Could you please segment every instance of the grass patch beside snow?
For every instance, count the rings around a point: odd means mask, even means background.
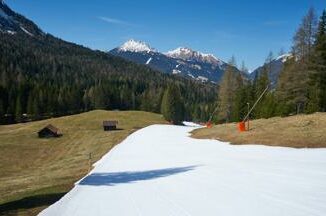
[[[204,128],[196,130],[192,133],[192,137],[203,139],[217,139],[223,141],[227,141],[233,144],[260,144],[272,146],[278,146],[300,148],[319,148],[326,147],[326,113],[317,113],[309,115],[300,115],[282,118],[280,117],[276,117],[268,119],[261,119],[250,121],[250,131],[240,133],[238,131],[236,123],[224,124],[216,125],[210,129]]]
[[[72,188],[74,183],[82,177],[87,174],[89,168],[88,161],[89,153],[92,153],[92,163],[96,162],[106,153],[130,134],[136,130],[152,124],[162,123],[166,123],[161,115],[146,112],[130,111],[123,112],[117,111],[102,111],[98,110],[81,114],[22,124],[18,124],[5,126],[0,126],[0,195],[0,215],[35,215],[43,209],[51,204]],[[50,123],[57,127],[63,132],[63,136],[59,138],[43,139],[39,139],[37,135],[38,130]],[[123,130],[107,132],[103,131],[102,124],[102,120],[115,120],[119,121],[118,128]]]

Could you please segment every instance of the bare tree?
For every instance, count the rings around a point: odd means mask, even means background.
[[[308,12],[303,18],[301,23],[293,39],[294,42],[293,47],[293,53],[295,54],[296,58],[301,60],[304,62],[306,61],[306,57],[310,55],[312,51],[312,48],[314,43],[317,30],[317,17],[315,12],[313,8],[310,8]]]
[[[218,105],[218,119],[220,120],[224,120],[229,123],[231,116],[231,114],[233,110],[234,106],[234,102],[236,94],[236,90],[239,88],[242,83],[242,79],[240,74],[237,72],[236,65],[235,57],[233,55],[221,81],[219,86]]]

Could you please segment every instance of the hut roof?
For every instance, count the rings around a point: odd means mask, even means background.
[[[118,121],[103,121],[103,126],[116,126],[118,123]]]
[[[54,133],[58,133],[59,129],[54,126],[50,124],[48,125],[43,129],[45,129],[46,128],[50,130],[50,131]]]

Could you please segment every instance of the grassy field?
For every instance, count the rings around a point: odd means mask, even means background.
[[[280,117],[276,117],[268,119],[263,119],[255,120],[250,122],[250,131],[240,133],[237,129],[237,125],[235,123],[216,125],[212,128],[208,129],[206,128],[197,130],[192,133],[194,138],[216,139],[230,142],[233,144],[260,144],[274,146],[279,146],[299,148],[315,148],[326,147],[326,113],[315,113],[317,114],[305,115],[300,115],[282,118]]]
[[[73,187],[73,184],[87,173],[89,168],[89,153],[92,153],[92,162],[97,161],[114,146],[119,143],[130,134],[136,130],[155,123],[165,123],[161,115],[143,112],[130,111],[124,112],[98,111],[100,110],[66,117],[56,118],[35,122],[5,126],[0,126],[0,215],[34,215],[57,200]],[[39,139],[36,132],[50,123],[57,127],[65,134],[61,138]],[[102,128],[102,120],[119,120],[118,131],[104,132]]]

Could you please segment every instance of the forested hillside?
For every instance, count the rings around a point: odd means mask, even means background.
[[[304,17],[293,38],[292,57],[287,60],[278,78],[276,88],[272,88],[270,84],[269,75],[271,73],[273,60],[269,54],[264,65],[253,81],[249,81],[244,80],[230,67],[227,69],[220,85],[218,104],[219,108],[215,120],[221,122],[239,121],[243,119],[247,113],[249,107],[253,105],[267,86],[269,87],[269,91],[263,97],[251,115],[251,118],[267,118],[275,116],[284,116],[302,113],[326,112],[326,12],[325,9],[318,21],[317,15],[314,10],[310,9]],[[234,65],[236,61],[232,60],[228,63]]]
[[[40,38],[36,38],[21,34],[11,35],[0,32],[0,73],[1,77],[0,90],[0,113],[2,122],[20,121],[24,118],[32,119],[77,113],[93,109],[100,109],[141,110],[155,112],[160,112],[161,102],[164,89],[170,83],[175,83],[180,87],[182,96],[186,106],[186,118],[204,119],[208,117],[200,114],[210,109],[209,105],[214,103],[216,95],[216,87],[212,85],[204,85],[198,82],[157,72],[150,69],[98,51],[93,51],[83,47],[68,43],[49,35]]]

